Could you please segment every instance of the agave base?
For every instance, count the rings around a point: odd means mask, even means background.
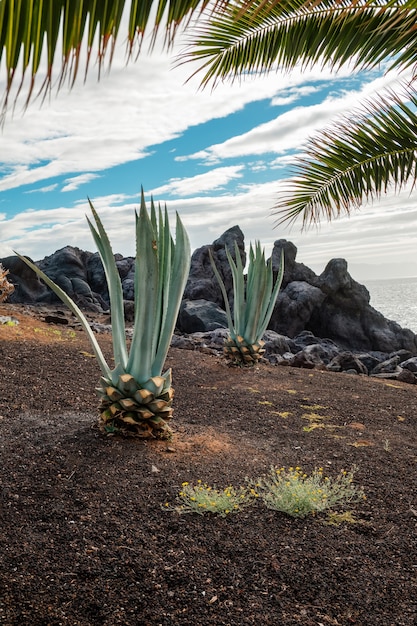
[[[252,366],[260,360],[265,352],[264,343],[261,339],[252,344],[247,343],[243,337],[237,335],[236,340],[230,337],[225,340],[223,351],[226,357],[232,361],[236,365]]]
[[[139,384],[130,374],[124,373],[119,375],[112,380],[101,378],[100,387],[96,390],[101,399],[99,408],[100,412],[99,425],[100,430],[107,434],[117,434],[142,438],[171,439],[172,431],[167,422],[171,419],[173,411],[172,402],[174,391],[171,385],[171,374],[170,370],[163,375],[152,377],[144,383]]]

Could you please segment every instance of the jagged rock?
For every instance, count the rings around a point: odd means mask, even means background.
[[[403,369],[407,369],[412,372],[417,372],[417,357],[412,357],[400,363],[400,365]]]
[[[329,337],[342,347],[349,349],[391,352],[402,348],[417,353],[417,337],[410,331],[402,328],[394,322],[385,319],[383,315],[373,309],[369,304],[370,298],[367,288],[352,279],[347,270],[347,262],[343,259],[333,259],[327,265],[318,282],[320,289],[326,296],[320,307],[313,310],[309,323],[309,327],[316,335]]]
[[[317,362],[303,351],[299,351],[290,359],[288,364],[292,367],[301,368],[312,369],[316,366]]]
[[[109,301],[109,297],[107,283],[101,259],[97,251],[96,253],[91,253],[87,256],[86,267],[86,275],[87,281],[90,286],[92,293],[99,294],[106,304],[106,308],[108,308]]]
[[[306,359],[316,364],[322,364],[326,365],[330,363],[335,357],[338,354],[339,350],[336,345],[332,342],[327,343],[324,341],[322,342],[308,345],[301,351],[306,358]],[[300,351],[296,354],[300,355]]]
[[[67,246],[46,257],[37,263],[38,267],[71,297],[77,305],[85,309],[98,312],[102,311],[102,302],[94,295],[88,282],[87,269],[88,260],[92,254],[70,246]],[[56,303],[61,301],[49,288],[39,301],[45,303]]]
[[[229,332],[227,328],[217,328],[212,331],[203,333],[197,333],[201,338],[201,339],[205,341],[207,346],[213,348],[223,350],[225,340],[229,338]]]
[[[283,238],[275,242],[271,257],[272,266],[276,276],[283,251],[285,259],[284,280],[268,329],[286,338],[290,350],[278,345],[267,347],[267,355],[278,359],[279,352],[292,355],[305,349],[307,343],[323,345],[323,336],[345,351],[360,353],[362,362],[370,371],[381,361],[380,353],[384,353],[383,360],[400,350],[406,350],[411,358],[417,355],[417,337],[411,330],[402,328],[371,307],[368,290],[350,277],[345,259],[331,259],[320,277],[304,265],[296,261],[297,247]],[[234,257],[234,243],[237,243],[242,264],[246,263],[243,232],[235,225],[212,243],[196,250],[192,257],[191,268],[177,325],[184,332],[192,332],[195,327],[187,321],[188,301],[205,301],[210,311],[206,320],[200,303],[198,330],[227,325],[222,294],[210,263],[209,250],[211,250],[226,286],[229,302],[233,308],[233,288],[231,271],[226,258],[226,247]],[[103,312],[109,310],[109,298],[104,272],[99,255],[68,246],[36,263],[72,297],[80,307],[95,312]],[[15,292],[9,296],[9,303],[58,303],[57,298],[18,257],[8,257],[0,261],[10,272],[8,277],[15,287]],[[114,255],[121,278],[125,303],[125,316],[128,321],[133,321],[134,280],[135,258]],[[311,361],[312,355],[304,355],[304,361]],[[298,345],[288,343],[296,338]],[[309,337],[302,332],[312,333]]]
[[[224,282],[231,306],[233,302],[233,282],[230,267],[226,255],[226,247],[235,260],[235,242],[237,243],[242,261],[244,267],[246,263],[246,256],[244,248],[244,236],[239,226],[234,226],[226,231],[222,236],[214,241],[212,245],[205,245],[195,250],[192,256],[191,261],[190,271],[184,294],[184,300],[204,300],[213,302],[224,309],[224,304],[223,297],[212,267],[209,255],[210,249],[218,270]]]
[[[271,330],[267,330],[263,336],[263,340],[265,343],[264,347],[266,356],[273,354],[277,354],[282,355],[291,352],[291,347],[295,344],[292,340],[285,336],[279,334]]]
[[[274,365],[289,366],[293,358],[293,354],[290,352],[286,352],[282,354],[276,353],[267,354],[265,355],[269,363],[273,364]]]
[[[40,280],[35,272],[16,256],[11,256],[0,260],[4,268],[9,270],[8,279],[15,287],[14,292],[8,296],[8,302],[13,303],[26,303],[30,304],[38,301],[44,296],[47,291],[46,285]]]
[[[371,375],[383,374],[392,373],[399,373],[399,364],[401,359],[399,355],[395,355],[390,358],[380,363],[371,371]]]
[[[45,322],[50,324],[63,325],[68,325],[69,323],[68,319],[64,314],[62,315],[56,314],[52,314],[50,315],[46,315],[44,319]]]
[[[177,328],[184,333],[188,333],[203,332],[227,327],[227,317],[225,312],[218,306],[214,303],[201,299],[199,300],[186,300],[182,302],[177,322]]]
[[[372,371],[381,361],[385,360],[385,353],[380,352],[378,353],[358,353],[354,356],[361,361],[366,368],[368,372]]]
[[[364,325],[368,330],[368,334],[370,341],[373,350],[378,350],[388,352],[393,352],[404,348],[414,355],[416,352],[416,336],[411,330],[401,328],[399,324],[393,321],[387,319],[380,313],[371,307],[364,313]]]
[[[192,350],[196,350],[196,345],[194,340],[193,340],[192,336],[185,336],[174,334],[171,340],[171,347],[182,349]]]
[[[401,368],[402,371],[399,374],[397,380],[410,384],[415,384],[417,383],[417,379],[415,375],[408,369],[405,369]]]
[[[318,283],[323,292],[328,295],[332,295],[334,301],[339,302],[342,308],[356,310],[369,304],[370,296],[366,287],[358,283],[352,278],[348,272],[348,267],[345,259],[336,258],[329,261],[324,271],[319,277]]]
[[[352,279],[347,270],[347,262],[343,259],[331,259],[318,280],[318,285],[324,296],[321,308],[315,310],[311,320],[312,331],[319,336],[326,335],[344,347],[359,347],[372,348],[362,324],[361,313],[369,304],[370,297],[367,289]]]
[[[388,372],[372,373],[371,376],[373,377],[385,379],[390,380],[395,380],[406,383],[411,384],[416,384],[417,380],[414,374],[410,370],[401,368],[400,366],[397,366],[394,371]]]
[[[134,301],[135,295],[134,285],[135,283],[135,259],[132,257],[122,258],[118,259],[119,255],[116,255],[116,265],[122,282],[123,294],[124,299],[128,301]]]
[[[19,324],[19,320],[16,318],[12,316],[5,316],[1,315],[0,318],[0,324],[11,325],[17,325]]]
[[[411,352],[405,349],[400,349],[389,355],[392,357],[395,356],[399,356],[400,358],[400,363],[414,356],[415,355]]]
[[[332,349],[338,350],[337,345],[331,340],[326,338],[322,339],[316,336],[310,331],[302,331],[293,339],[293,343],[297,350],[304,349],[308,346],[319,344],[321,344]]]
[[[202,332],[196,332],[185,336],[173,334],[171,345],[173,347],[192,350],[197,350],[210,353],[223,353],[223,347],[225,339],[228,337],[228,330],[224,328],[219,328],[212,331]]]
[[[347,351],[343,351],[336,355],[327,366],[327,370],[336,372],[349,371],[353,370],[359,374],[363,374],[367,375],[368,371],[363,362],[352,353]]]
[[[284,239],[275,240],[271,256],[271,261],[274,274],[276,276],[280,268],[282,250],[284,253],[284,272],[281,289],[283,289],[291,282],[306,282],[311,285],[315,286],[318,281],[317,275],[309,268],[303,264],[296,262],[297,248],[293,243]]]
[[[290,337],[294,337],[308,327],[313,311],[320,308],[326,296],[320,289],[306,282],[296,281],[292,281],[279,293],[272,317],[269,326],[269,328],[279,333]]]
[[[116,264],[122,283],[127,277],[134,279],[135,265],[135,259],[132,257],[123,257],[119,254],[115,255]]]
[[[125,300],[124,303],[124,312],[125,320],[132,323],[134,320],[135,307],[134,306],[134,301],[129,300]]]
[[[134,277],[128,277],[122,282],[123,290],[123,298],[127,301],[134,301],[134,293],[135,295],[134,286]]]

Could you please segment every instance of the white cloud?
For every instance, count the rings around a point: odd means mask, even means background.
[[[330,95],[324,101],[316,105],[295,107],[270,121],[256,126],[246,133],[232,137],[222,143],[212,145],[202,150],[189,155],[176,158],[184,162],[188,159],[200,160],[214,164],[228,158],[235,158],[268,153],[283,154],[291,150],[300,149],[309,137],[319,130],[327,126],[334,120],[336,115],[345,114],[359,107],[360,102],[382,88],[392,86],[393,82],[397,80],[397,75],[391,74],[376,79],[363,85],[360,91],[343,92],[341,96]]]
[[[316,89],[310,83],[334,79],[334,74],[328,69],[313,69],[307,76],[297,69],[287,74],[278,73],[233,84],[221,84],[213,91],[199,91],[197,78],[185,83],[192,70],[186,65],[173,69],[169,55],[158,53],[141,57],[138,63],[125,66],[124,45],[119,45],[116,51],[111,72],[98,83],[93,70],[84,85],[80,79],[70,93],[64,89],[41,106],[39,102],[33,102],[23,116],[8,117],[1,136],[0,192],[34,184],[59,176],[66,177],[67,186],[85,184],[104,170],[143,158],[157,150],[158,144],[177,138],[188,129],[214,119],[228,116],[254,101],[268,99],[272,107],[294,102]],[[211,242],[232,226],[240,224],[247,241],[259,239],[270,254],[275,239],[288,238],[299,248],[298,260],[320,271],[331,257],[340,256],[347,258],[350,264],[375,264],[383,268],[401,262],[406,267],[413,268],[415,253],[413,234],[417,230],[416,195],[390,196],[354,215],[323,226],[319,230],[301,233],[298,227],[281,226],[275,230],[271,209],[279,189],[279,183],[245,184],[242,164],[214,168],[202,174],[174,179],[167,170],[164,175],[169,182],[154,188],[153,194],[187,196],[166,202],[173,222],[175,210],[179,212],[188,230],[194,248]],[[336,114],[357,107],[359,99],[393,80],[392,76],[371,81],[358,92],[335,93],[322,103],[309,107],[298,107],[225,142],[208,146],[192,155],[178,155],[178,162],[196,157],[212,165],[226,159],[256,155],[250,167],[254,170],[278,168],[288,164],[288,151],[299,149],[311,133],[329,123]],[[66,207],[61,195],[55,209],[30,209],[11,217],[5,212],[0,214],[0,258],[12,254],[12,248],[37,260],[68,244],[87,250],[95,250],[85,217],[90,208],[85,200]],[[139,202],[138,196],[116,194],[92,199],[108,231],[115,251],[127,255],[134,255],[134,212]],[[234,194],[223,189],[231,180],[243,183]],[[47,192],[57,188],[55,183],[31,191]],[[346,78],[351,72],[347,67],[338,73]],[[221,195],[206,194],[221,189]],[[230,136],[234,133],[231,119]]]
[[[62,192],[66,192],[73,191],[77,189],[82,185],[100,177],[96,174],[86,173],[77,176],[69,178],[65,180],[66,185],[61,189]]]
[[[0,179],[0,191],[36,183],[50,178],[88,172],[96,172],[146,157],[160,143],[176,138],[190,128],[216,118],[224,117],[242,109],[246,104],[259,100],[299,95],[313,88],[302,84],[309,80],[330,80],[334,74],[328,69],[311,71],[307,78],[298,68],[289,74],[271,74],[257,78],[252,77],[237,84],[222,83],[214,90],[200,90],[197,77],[187,82],[192,69],[188,64],[173,68],[172,55],[156,51],[150,56],[142,55],[138,62],[126,65],[124,44],[119,44],[116,50],[111,71],[98,82],[93,68],[84,84],[80,78],[70,92],[64,86],[58,95],[54,94],[42,104],[39,100],[33,101],[23,115],[18,108],[13,117],[9,113],[1,138],[1,161],[4,174]],[[339,75],[348,76],[347,69]]]
[[[415,234],[417,230],[417,192],[404,191],[398,196],[390,195],[354,214],[305,232],[300,232],[300,225],[275,227],[275,218],[271,213],[271,206],[280,186],[276,183],[253,185],[238,194],[227,194],[220,196],[202,196],[166,201],[173,227],[175,211],[179,212],[189,234],[193,248],[208,244],[234,225],[239,225],[244,233],[246,244],[259,239],[269,255],[275,241],[282,238],[292,241],[298,248],[298,260],[320,273],[331,258],[339,257],[346,258],[354,278],[361,280],[371,273],[378,272],[381,277],[392,277],[398,274],[398,263],[403,269],[403,275],[417,275],[417,266],[415,260]],[[89,211],[87,201],[72,207],[62,207],[52,210],[26,211],[10,219],[0,214],[0,228],[3,240],[0,244],[0,258],[12,254],[12,248],[37,260],[68,244],[92,251],[96,250],[84,217]],[[133,256],[135,247],[134,226],[134,213],[140,199],[120,196],[105,196],[94,199],[94,205],[99,212],[111,240],[114,252]]]
[[[231,180],[242,177],[243,164],[242,166],[232,166],[219,168],[215,168],[205,173],[186,178],[178,179],[172,179],[166,184],[150,191],[154,196],[166,193],[173,195],[181,196],[185,197],[208,191],[218,190],[224,188]]]
[[[24,192],[25,194],[40,193],[47,193],[53,191],[58,188],[58,183],[54,183],[54,184],[49,185],[39,188],[32,189]]]
[[[271,99],[271,106],[285,106],[300,99],[310,95],[317,92],[320,89],[316,86],[312,85],[306,85],[302,86],[291,88],[286,91],[283,91],[282,95],[277,96]]]

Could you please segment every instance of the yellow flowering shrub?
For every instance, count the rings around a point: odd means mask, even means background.
[[[239,512],[245,507],[251,504],[253,500],[253,490],[242,487],[236,488],[230,485],[222,489],[210,486],[199,479],[196,485],[191,485],[187,482],[183,482],[181,489],[177,497],[177,504],[172,507],[167,502],[164,507],[182,513],[196,513],[202,515],[208,513],[217,514],[223,517],[229,514]]]
[[[365,498],[363,490],[353,485],[353,475],[357,468],[353,467],[350,471],[342,470],[334,480],[323,475],[323,468],[316,469],[308,476],[299,466],[286,468],[273,466],[268,474],[255,481],[251,481],[252,487],[268,508],[285,513],[294,517],[303,517],[330,509],[339,504],[357,501]]]

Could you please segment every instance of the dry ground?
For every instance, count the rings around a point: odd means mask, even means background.
[[[136,626],[206,625],[329,626],[414,626],[417,622],[417,386],[312,370],[301,370],[264,364],[250,370],[229,369],[221,357],[172,348],[167,364],[173,368],[175,399],[173,442],[145,442],[100,436],[95,426],[97,401],[94,392],[100,373],[85,336],[22,314],[25,309],[3,305],[0,314],[15,314],[22,322],[16,327],[0,325],[0,450],[2,471],[0,481],[0,621],[1,625]],[[356,482],[364,488],[368,500],[348,507],[356,522],[330,525],[325,514],[300,520],[266,509],[261,504],[225,518],[180,514],[160,509],[166,501],[173,503],[183,481],[194,483],[199,479],[216,486],[237,485],[268,470],[271,465],[300,466],[308,472],[321,465],[330,477],[357,464]],[[99,336],[106,353],[110,354],[110,336]]]

